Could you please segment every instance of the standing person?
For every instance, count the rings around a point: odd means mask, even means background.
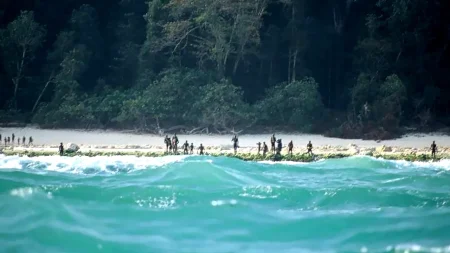
[[[283,140],[279,139],[277,141],[277,154],[280,155],[282,148],[282,141]]]
[[[310,140],[309,143],[307,145],[307,154],[310,154],[312,157],[313,153],[312,152],[313,146]]]
[[[293,141],[291,140],[288,145],[288,154],[291,154],[292,156],[293,152]]]
[[[190,148],[190,153],[192,156],[193,153],[194,147],[193,143],[191,143]]]
[[[174,136],[172,138],[172,147],[175,154],[177,153],[177,150],[179,142],[178,138],[176,134],[174,134]]]
[[[15,134],[13,132],[12,134],[12,144],[14,144],[15,138]]]
[[[268,147],[266,143],[264,141],[263,143],[263,156],[266,156],[266,154],[268,151]]]
[[[6,148],[7,145],[7,137],[4,137],[4,144]]]
[[[431,145],[431,155],[434,160],[436,158],[437,144],[436,146],[435,141],[433,141],[433,143]]]
[[[2,134],[0,134],[0,143],[2,139]]]
[[[261,143],[259,142],[257,143],[258,151],[258,156],[260,154],[261,148]]]
[[[20,138],[17,139],[18,146],[20,146]]]
[[[27,137],[23,136],[22,141],[22,145],[25,146],[26,144],[26,138]]]
[[[273,154],[275,151],[275,146],[276,138],[274,133],[273,136],[272,136],[270,141],[271,143],[271,150]]]
[[[29,145],[32,145],[33,143],[33,139],[31,135],[29,138]]]
[[[166,151],[168,154],[169,150],[170,145],[171,147],[171,142],[169,137],[168,136],[167,134],[165,138],[164,137],[164,142],[166,146]]]
[[[199,153],[200,155],[204,155],[204,151],[203,153],[204,149],[204,147],[201,143],[199,147],[200,148],[198,148],[200,152]]]
[[[62,156],[64,155],[64,148],[63,143],[60,143],[59,150],[59,155]]]
[[[184,154],[187,155],[188,153],[189,144],[187,140],[186,141],[183,146],[184,148]]]
[[[7,141],[9,146],[10,143],[11,145],[11,137],[8,137]]]
[[[235,154],[237,153],[238,143],[239,143],[238,139],[236,135],[234,135],[234,137],[232,139],[234,151],[234,155]]]

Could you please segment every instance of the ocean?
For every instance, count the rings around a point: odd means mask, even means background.
[[[325,160],[309,163],[246,162],[231,158],[216,158],[205,156],[170,156],[158,158],[114,157],[0,157],[0,252],[16,253],[105,252],[129,253],[156,252],[186,253],[265,252],[324,252],[450,252],[450,160],[432,163],[390,161],[365,157]]]

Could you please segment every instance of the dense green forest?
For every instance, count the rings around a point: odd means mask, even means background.
[[[174,131],[222,133],[283,130],[324,133],[331,136],[382,139],[395,137],[407,128],[427,130],[450,125],[450,20],[450,0],[167,0],[2,0],[0,6],[0,122],[18,121],[37,124],[47,128],[99,128],[130,129],[153,132]]]

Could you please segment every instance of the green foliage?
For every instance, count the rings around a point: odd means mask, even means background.
[[[292,82],[288,84],[284,83],[278,85],[273,88],[268,90],[264,99],[259,102],[257,106],[260,117],[264,120],[265,123],[280,124],[293,126],[303,131],[309,131],[316,121],[321,118],[324,112],[324,108],[318,88],[318,85],[313,78],[307,77],[299,81]]]
[[[194,109],[200,112],[200,117],[199,121],[204,125],[211,126],[218,129],[227,129],[233,126],[240,125],[246,125],[251,123],[251,108],[243,100],[243,92],[240,88],[235,86],[228,81],[224,79],[218,82],[210,83],[201,88],[199,97],[194,104]]]
[[[403,83],[397,75],[394,74],[387,77],[385,81],[381,85],[378,95],[378,102],[383,114],[390,113],[399,118],[402,116],[402,106],[406,98],[406,89]]]
[[[422,127],[434,127],[434,119],[448,118],[450,99],[447,95],[450,76],[443,74],[448,72],[448,27],[443,0],[388,0],[329,2],[281,0],[275,4],[267,0],[242,1],[226,0],[151,0],[91,0],[89,5],[80,0],[54,2],[37,1],[32,5],[7,5],[0,20],[0,110],[11,110],[11,115],[32,115],[32,121],[47,127],[80,127],[133,128],[152,131],[175,129],[190,130],[199,127],[208,127],[219,132],[236,127],[248,127],[258,121],[257,129],[268,127],[303,130],[324,130],[336,124],[341,126],[336,132],[345,137],[384,139],[400,134],[400,124],[416,124],[419,120]],[[310,76],[315,78],[298,81],[300,76]],[[36,22],[32,10],[19,12],[31,8],[36,12]]]
[[[0,30],[0,47],[5,68],[14,85],[14,96],[13,98],[16,110],[17,108],[17,96],[19,87],[21,82],[26,76],[27,67],[34,57],[37,49],[41,46],[44,41],[46,33],[46,28],[34,21],[34,13],[31,11],[22,11],[20,15],[13,21],[9,24],[5,30]]]
[[[121,111],[116,120],[122,124],[127,124],[132,123],[143,129],[151,129],[154,124],[156,128],[162,127],[164,122],[175,123],[180,123],[185,122],[192,123],[196,123],[196,118],[192,118],[198,114],[194,109],[193,105],[199,98],[200,87],[208,81],[208,76],[203,72],[184,69],[171,69],[162,73],[156,80],[140,90],[133,89],[128,97],[124,101]]]

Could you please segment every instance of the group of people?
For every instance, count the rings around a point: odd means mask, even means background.
[[[167,134],[165,138],[164,142],[166,146],[166,153],[171,153],[178,154],[178,148],[179,140],[176,134],[175,133],[171,140],[168,136]],[[183,154],[188,155],[186,154],[191,154],[191,156],[194,152],[194,145],[193,143],[189,144],[189,143],[186,139],[186,142],[182,145],[183,149]],[[205,149],[204,147],[201,143],[198,149],[198,154],[203,155],[204,155],[204,151]]]
[[[16,137],[14,133],[10,136],[2,136],[2,134],[0,134],[0,143],[3,137],[4,145],[5,147],[9,145],[12,146],[16,143]],[[23,138],[18,137],[17,140],[17,144],[18,146],[22,145],[26,145],[26,140],[27,140],[25,136],[21,137]],[[31,135],[28,139],[28,144],[29,146],[33,144],[33,139]]]
[[[166,153],[178,154],[179,139],[175,133],[171,139],[168,135],[164,138],[164,142],[166,146]],[[283,146],[281,139],[276,140],[275,134],[273,134],[270,140],[271,146],[271,153],[280,155]],[[188,154],[194,154],[194,143],[189,143],[186,139],[186,142],[182,146],[183,150],[183,154],[187,155]],[[262,151],[264,156],[269,152],[269,148],[264,141],[261,147],[261,142],[257,142],[258,150],[258,155]],[[239,147],[239,140],[236,134],[231,140],[233,143],[233,148],[235,155]],[[288,145],[288,154],[293,154],[293,149],[294,145],[292,139]],[[307,154],[313,155],[312,150],[313,146],[310,140],[307,146]],[[205,148],[202,143],[198,148],[198,154],[203,155]]]
[[[273,134],[270,140],[271,146],[271,151],[273,155],[274,153],[280,156],[283,145],[282,144],[282,139],[276,139],[275,134]],[[263,155],[264,156],[269,152],[269,148],[265,142],[264,141],[261,148],[261,142],[257,143],[258,150],[258,154],[260,154],[262,149]],[[288,154],[292,155],[293,153],[293,149],[294,145],[292,139],[288,144]],[[312,151],[313,147],[311,141],[307,144],[307,154],[312,155],[313,155]],[[236,153],[236,148],[235,151]]]
[[[166,152],[169,153],[178,154],[178,147],[179,141],[176,133],[171,139],[166,135],[164,141],[166,145]],[[282,148],[282,139],[276,139],[275,134],[273,134],[270,140],[271,146],[271,150],[272,154],[280,155]],[[183,148],[183,154],[186,155],[190,154],[191,156],[194,152],[194,143],[189,144],[187,140],[182,146]],[[258,156],[262,151],[264,157],[269,152],[269,148],[265,142],[263,142],[261,147],[261,142],[257,143]],[[237,136],[235,135],[232,139],[234,151],[236,155],[239,145],[239,141]],[[431,157],[436,158],[437,146],[434,140],[431,146]],[[307,154],[313,156],[312,149],[314,148],[310,140],[307,145]],[[291,140],[288,145],[288,154],[293,155],[293,141]],[[198,149],[198,155],[204,155],[205,148],[201,143]],[[62,142],[59,147],[59,154],[62,156],[64,153],[64,147]],[[32,137],[30,137],[30,143],[32,143]],[[23,143],[25,143],[25,136],[23,139]],[[14,133],[11,138],[14,140]]]

